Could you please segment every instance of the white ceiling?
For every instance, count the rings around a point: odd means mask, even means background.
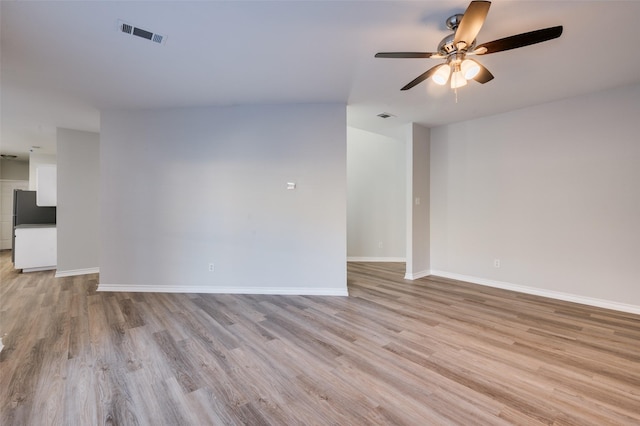
[[[220,1],[52,2],[0,1],[1,35],[1,153],[26,154],[31,146],[41,146],[39,153],[55,152],[55,127],[99,131],[99,110],[115,108],[155,108],[266,103],[297,103],[336,102],[347,103],[349,125],[392,135],[403,123],[414,122],[432,126],[484,116],[598,90],[640,82],[639,30],[640,1],[494,1],[478,39],[480,43],[549,26],[564,25],[561,38],[529,47],[478,57],[496,78],[483,86],[474,82],[458,90],[458,104],[451,89],[427,81],[406,92],[398,89],[439,61],[434,59],[376,59],[373,54],[380,51],[435,51],[439,41],[448,34],[445,18],[464,11],[469,1],[324,1]],[[167,37],[164,46],[119,33],[116,26],[119,19]],[[375,115],[385,111],[397,116],[383,121]]]

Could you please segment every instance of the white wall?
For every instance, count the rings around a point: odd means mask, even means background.
[[[109,290],[307,294],[346,294],[346,106],[338,104],[275,105],[142,111],[107,111],[102,114],[100,149],[102,225],[101,230],[100,289]],[[296,182],[297,190],[286,190],[287,182]],[[208,263],[213,263],[215,272],[208,272]]]
[[[57,165],[56,155],[48,154],[40,154],[31,152],[29,156],[29,190],[36,190],[36,178],[37,168],[42,165]]]
[[[407,147],[406,168],[407,195],[405,199],[406,207],[407,227],[406,231],[407,239],[407,258],[405,279],[417,279],[430,274],[430,135],[429,129],[414,123],[406,125],[406,143]]]
[[[431,132],[431,265],[433,274],[446,275],[498,286],[523,286],[525,290],[589,303],[640,312],[640,154],[638,108],[640,104],[640,84],[523,109],[500,115],[434,128]],[[501,268],[494,268],[494,259],[501,259]]]
[[[99,137],[98,133],[64,129],[57,129],[57,236],[57,277],[98,272],[100,237],[100,210]]]
[[[347,179],[348,187],[347,218],[347,252],[350,260],[371,261],[405,261],[406,222],[405,215],[406,186],[405,143],[388,137],[350,127],[347,130]]]

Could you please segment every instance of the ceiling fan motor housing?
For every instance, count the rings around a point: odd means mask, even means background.
[[[444,56],[447,56],[457,52],[458,50],[454,43],[455,33],[464,15],[465,14],[457,14],[449,17],[446,21],[446,25],[449,29],[453,31],[453,34],[448,35],[439,42],[438,49],[438,53]],[[465,51],[473,51],[476,44],[475,38],[470,45],[466,47]]]
[[[456,53],[458,50],[454,43],[455,32],[449,35],[442,39],[438,46],[438,53],[443,56],[447,56]],[[476,39],[471,44],[471,45],[466,48],[465,51],[473,51],[476,44]]]

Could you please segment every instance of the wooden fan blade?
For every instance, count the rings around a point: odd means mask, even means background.
[[[437,64],[439,65],[434,66],[413,80],[402,88],[400,89],[403,91],[410,89],[425,80],[429,78],[442,64]]]
[[[485,67],[481,64],[476,61],[473,61],[480,67],[480,71],[473,79],[477,81],[482,84],[484,84],[494,79],[494,77],[490,71]]]
[[[438,54],[434,52],[380,52],[375,55],[376,58],[429,58],[433,56]]]
[[[482,26],[483,25],[489,10],[491,3],[490,1],[472,1],[465,12],[461,21],[456,30],[454,40],[454,46],[459,49],[471,46]],[[459,43],[464,43],[464,46],[460,46]]]
[[[513,49],[523,47],[557,38],[563,33],[563,26],[556,26],[515,35],[481,44],[474,51],[476,54],[489,54]]]

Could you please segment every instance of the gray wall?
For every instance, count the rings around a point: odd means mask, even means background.
[[[405,261],[406,227],[406,185],[405,142],[355,128],[349,127],[347,131],[347,171],[348,193],[347,214],[348,218],[347,227],[348,236],[347,251],[350,260],[383,261]]]
[[[100,271],[100,290],[115,290],[253,293],[346,294],[346,106],[341,104],[302,104],[136,111],[107,111],[102,114],[100,148],[102,227]],[[296,182],[297,190],[287,190],[287,182]],[[208,272],[208,263],[214,263],[214,272]]]
[[[9,180],[22,180],[29,181],[29,165],[28,161],[8,160],[0,159],[0,179]]]
[[[58,262],[56,276],[74,275],[97,272],[99,264],[100,218],[100,210],[99,137],[98,133],[64,129],[57,129],[57,244]]]
[[[431,132],[431,268],[434,274],[450,274],[467,279],[500,285],[505,283],[539,290],[548,295],[578,295],[586,301],[590,298],[635,306],[640,312],[640,188],[640,154],[638,108],[640,104],[640,84],[523,109],[495,116],[434,128]],[[501,268],[494,267],[494,259],[501,259]]]

